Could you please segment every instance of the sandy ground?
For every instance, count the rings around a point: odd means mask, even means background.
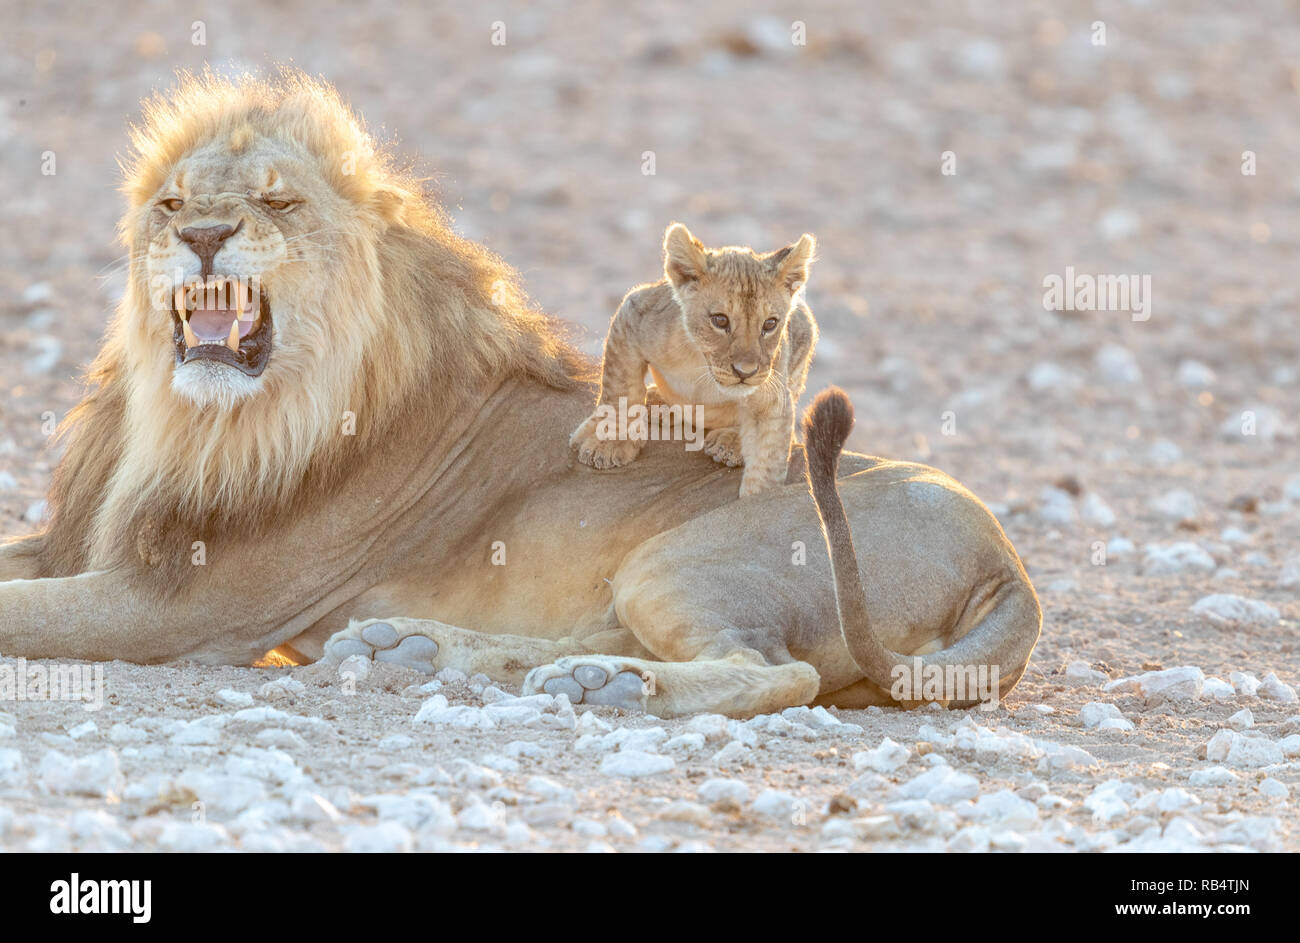
[[[1300,704],[1296,628],[1300,615],[1300,353],[1293,265],[1300,233],[1299,16],[1280,1],[1238,12],[1210,2],[907,5],[822,2],[754,13],[733,2],[636,7],[617,14],[585,2],[478,5],[366,4],[330,12],[288,0],[273,4],[224,3],[181,16],[165,3],[7,5],[0,35],[0,532],[32,531],[56,456],[46,451],[48,428],[71,407],[123,278],[114,162],[141,99],[180,67],[238,69],[289,60],[336,83],[373,125],[426,169],[461,230],[504,254],[545,308],[578,324],[591,351],[622,292],[657,275],[662,227],[681,218],[705,241],[774,248],[812,230],[821,244],[807,297],[823,329],[809,390],[835,381],[852,394],[859,416],[853,448],[935,464],[965,482],[997,512],[1037,584],[1045,610],[1044,637],[1014,698],[992,713],[847,711],[727,724],[715,718],[669,721],[509,700],[477,679],[430,680],[387,666],[350,678],[322,665],[287,670],[106,665],[103,710],[56,702],[0,703],[0,848],[447,848],[1120,850],[1206,848],[1300,849]],[[1151,276],[1151,312],[1045,310],[1043,279],[1075,272]],[[1170,689],[1108,682],[1178,666],[1195,668]],[[806,23],[806,46],[788,41],[793,20]],[[505,23],[506,45],[492,45],[493,19]]]

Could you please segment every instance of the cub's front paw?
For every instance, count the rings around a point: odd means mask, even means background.
[[[629,463],[637,457],[643,445],[643,441],[631,439],[621,439],[603,440],[597,436],[598,418],[594,416],[584,422],[571,436],[570,445],[577,449],[579,461],[598,469],[615,468]]]
[[[716,462],[732,467],[743,465],[739,432],[734,426],[710,430],[705,436],[704,451]]]

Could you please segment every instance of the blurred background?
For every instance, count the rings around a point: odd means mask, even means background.
[[[50,473],[41,416],[66,412],[123,282],[116,161],[142,96],[169,85],[176,69],[263,70],[285,61],[333,81],[371,125],[425,173],[462,233],[491,246],[522,272],[529,293],[548,311],[574,322],[593,353],[618,300],[631,285],[659,278],[662,229],[680,219],[707,243],[776,248],[810,230],[821,244],[807,297],[823,329],[809,392],[833,381],[850,391],[858,411],[855,448],[935,464],[970,485],[1001,517],[1050,602],[1121,592],[1089,564],[1095,541],[1195,536],[1231,558],[1230,574],[1293,606],[1272,575],[1300,541],[1285,484],[1299,468],[1300,345],[1294,260],[1300,211],[1300,13],[1294,3],[1148,2],[844,2],[607,4],[566,0],[480,4],[373,2],[322,8],[302,1],[85,5],[4,1],[0,8],[0,379],[0,514],[6,534],[31,529]],[[1046,311],[1042,279],[1069,266],[1081,273],[1150,275],[1151,318],[1137,323],[1124,311]],[[1248,531],[1249,552],[1221,538],[1230,527]],[[58,172],[41,173],[50,151]]]

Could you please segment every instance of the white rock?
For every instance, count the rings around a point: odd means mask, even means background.
[[[1122,536],[1117,536],[1110,539],[1106,545],[1106,550],[1107,558],[1121,559],[1131,555],[1135,552],[1135,544],[1130,540]]]
[[[1278,610],[1268,604],[1231,594],[1214,594],[1202,598],[1191,607],[1191,611],[1200,616],[1213,625],[1225,628],[1266,628],[1275,624],[1281,619]]]
[[[1290,790],[1286,785],[1279,780],[1272,777],[1266,777],[1259,785],[1258,790],[1261,795],[1267,798],[1278,800],[1286,800],[1289,796]]]
[[[1158,466],[1165,467],[1176,463],[1182,459],[1183,451],[1176,443],[1166,439],[1157,439],[1148,450],[1149,461]]]
[[[0,783],[7,784],[15,784],[21,781],[23,777],[24,761],[20,751],[12,748],[0,748]]]
[[[724,800],[729,800],[739,804],[747,803],[749,796],[749,788],[742,781],[725,778],[711,778],[702,783],[697,791],[697,795],[700,800],[710,804]]]
[[[1300,555],[1288,560],[1283,566],[1278,577],[1277,586],[1281,589],[1300,589]]]
[[[413,719],[414,724],[430,724],[455,728],[484,730],[495,729],[497,725],[485,712],[488,708],[479,708],[468,705],[449,706],[448,698],[441,694],[436,694],[423,704]]]
[[[1283,763],[1285,758],[1279,744],[1258,736],[1243,736],[1231,730],[1220,730],[1207,745],[1207,760],[1220,761],[1232,768],[1241,769],[1253,769]]]
[[[1261,698],[1276,701],[1283,704],[1293,704],[1297,702],[1298,698],[1295,688],[1280,681],[1275,674],[1270,672],[1265,677],[1258,688],[1258,696]]]
[[[1123,718],[1123,713],[1113,704],[1104,704],[1100,701],[1090,701],[1079,709],[1079,719],[1083,722],[1083,726],[1090,730],[1106,719],[1113,718]]]
[[[165,850],[180,853],[193,853],[210,851],[227,845],[231,842],[225,829],[215,824],[172,822],[165,826],[158,838],[158,845]]]
[[[1278,741],[1278,746],[1285,757],[1290,758],[1300,757],[1300,734],[1291,734]]]
[[[955,771],[947,765],[941,765],[924,772],[893,790],[893,797],[897,799],[923,799],[935,804],[946,805],[975,798],[979,793],[979,782],[973,776]]]
[[[38,775],[41,787],[47,792],[56,794],[97,796],[104,798],[120,795],[124,782],[116,752],[109,748],[78,758],[69,757],[56,750],[50,750],[42,757],[38,769]]]
[[[1000,825],[1008,828],[1027,829],[1034,827],[1039,817],[1038,808],[1033,803],[1019,797],[1010,791],[1005,789],[997,792],[980,796],[976,802],[971,816],[982,823],[993,825]]]
[[[1084,520],[1089,524],[1100,527],[1109,527],[1114,525],[1117,519],[1114,512],[1099,495],[1089,491],[1082,499],[1080,509]]]
[[[852,755],[852,762],[855,770],[860,771],[868,768],[881,773],[891,772],[905,764],[912,754],[909,748],[894,741],[886,736],[877,747],[870,750],[857,752]]]
[[[1236,693],[1231,684],[1216,677],[1210,677],[1205,680],[1201,695],[1218,700],[1229,700],[1235,697]]]
[[[408,853],[414,849],[414,840],[410,830],[396,822],[390,821],[371,825],[358,825],[349,827],[344,834],[344,850],[350,853]]]
[[[1105,683],[1110,680],[1107,675],[1092,668],[1087,662],[1080,660],[1073,660],[1067,666],[1065,672],[1065,678],[1070,681],[1085,684],[1098,684]]]
[[[721,741],[728,738],[728,718],[719,714],[702,714],[692,717],[686,725],[686,731],[703,735],[707,741]]]
[[[771,789],[766,789],[755,798],[752,807],[755,813],[768,817],[790,821],[799,805],[799,800],[789,793]]]
[[[1194,786],[1229,786],[1234,783],[1240,778],[1233,771],[1224,766],[1211,766],[1207,769],[1194,771],[1186,781]]]
[[[1115,680],[1105,685],[1104,691],[1124,694],[1135,693],[1142,695],[1148,702],[1197,698],[1201,696],[1205,678],[1201,668],[1193,666],[1182,666]]]
[[[1038,392],[1069,393],[1080,385],[1079,379],[1056,363],[1048,361],[1035,364],[1027,374],[1026,381],[1031,390]]]
[[[1237,694],[1246,697],[1252,697],[1257,695],[1260,685],[1260,681],[1254,674],[1247,672],[1232,672],[1228,677]]]
[[[1121,240],[1135,235],[1141,230],[1141,220],[1139,215],[1131,209],[1124,207],[1112,207],[1103,213],[1098,221],[1098,229],[1103,238],[1109,241]]]
[[[1288,479],[1284,487],[1283,494],[1287,500],[1295,502],[1300,502],[1300,473]]]
[[[1187,541],[1181,541],[1166,545],[1146,545],[1143,562],[1143,572],[1148,575],[1161,575],[1191,573],[1212,573],[1217,565],[1212,555],[1197,544]]]
[[[273,681],[267,682],[260,687],[259,695],[268,700],[286,700],[291,699],[305,691],[305,684],[288,676]]]
[[[1231,728],[1239,732],[1249,729],[1254,726],[1254,720],[1252,712],[1248,709],[1242,709],[1228,718],[1228,723]]]
[[[175,777],[174,790],[192,794],[208,811],[233,816],[266,798],[266,788],[262,781],[247,775],[233,774],[194,767],[185,770]]]
[[[1069,526],[1078,522],[1078,511],[1073,497],[1070,493],[1058,488],[1049,486],[1042,489],[1039,496],[1040,502],[1039,515],[1046,523]]]
[[[253,707],[254,702],[252,695],[231,689],[222,689],[217,692],[216,698],[227,705],[237,708]]]
[[[1107,383],[1127,386],[1139,384],[1142,379],[1142,372],[1132,351],[1117,344],[1106,344],[1099,349],[1094,358],[1097,369]]]
[[[1094,823],[1103,824],[1113,821],[1130,813],[1130,803],[1138,799],[1136,787],[1118,780],[1109,780],[1096,786],[1090,795],[1084,799],[1083,804],[1092,814]]]
[[[1239,775],[1221,765],[1211,767],[1194,771],[1189,775],[1189,784],[1193,786],[1222,786],[1231,784],[1239,780]]]
[[[738,740],[732,740],[716,753],[712,758],[711,762],[716,766],[723,768],[753,765],[754,756],[751,750]]]
[[[1178,522],[1194,520],[1199,516],[1199,506],[1194,496],[1188,491],[1184,489],[1174,489],[1148,501],[1148,507],[1160,516],[1172,521]]]
[[[1187,389],[1196,390],[1208,389],[1216,383],[1216,375],[1213,369],[1196,360],[1183,360],[1179,365],[1177,371],[1178,384]]]
[[[612,753],[604,757],[600,765],[600,772],[606,775],[637,778],[659,774],[673,770],[677,764],[672,758],[658,754],[634,750]]]
[[[98,729],[97,724],[93,721],[88,720],[80,724],[74,726],[67,731],[69,736],[75,741],[83,739],[96,733]]]

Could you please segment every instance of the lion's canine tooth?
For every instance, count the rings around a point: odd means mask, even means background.
[[[199,342],[197,337],[186,320],[182,324],[187,349],[198,346]]]
[[[239,320],[233,320],[229,335],[227,339],[226,344],[233,352],[239,352],[239,343],[240,339],[239,330]]]
[[[177,285],[174,291],[173,298],[174,308],[180,316],[184,319],[186,310],[185,293],[185,289],[183,285]]]

